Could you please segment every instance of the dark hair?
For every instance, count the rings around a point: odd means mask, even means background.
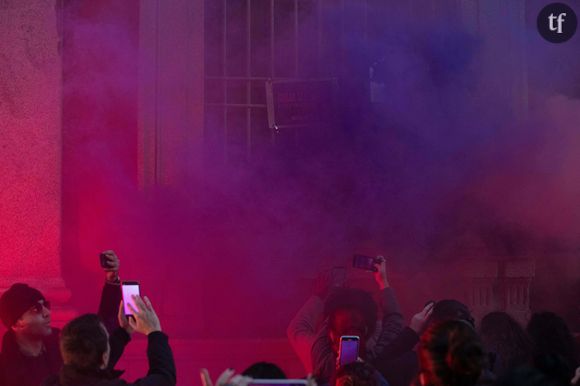
[[[549,379],[562,385],[569,385],[570,381],[575,376],[575,367],[571,367],[568,361],[560,355],[556,354],[547,354],[539,354],[534,357],[534,367],[545,375]]]
[[[444,299],[446,300],[437,301],[433,308],[432,314],[429,320],[428,324],[433,324],[451,320],[462,320],[468,323],[473,327],[475,327],[475,321],[466,305],[456,300],[450,299]]]
[[[478,337],[471,325],[462,320],[450,320],[432,325],[421,337],[418,354],[422,373],[425,377],[426,385],[433,386],[468,386],[475,385],[483,370],[484,364],[484,355],[482,346]]]
[[[367,328],[367,336],[369,336],[373,333],[376,326],[377,316],[378,312],[376,303],[370,293],[366,291],[358,289],[342,288],[336,290],[326,301],[324,310],[325,316],[329,318],[331,328],[332,328],[336,312],[340,310],[355,310],[361,313],[364,319],[365,324]]]
[[[365,362],[355,362],[343,366],[338,369],[336,373],[335,378],[331,385],[336,385],[337,381],[341,378],[346,377],[350,378],[352,386],[378,386],[378,381],[376,375],[376,370],[372,366]]]
[[[242,375],[250,377],[254,379],[286,379],[287,377],[283,370],[276,365],[271,363],[265,362],[259,362],[252,365],[242,372]]]
[[[495,386],[560,386],[560,383],[557,382],[546,377],[543,373],[536,369],[528,366],[523,366],[511,370],[503,376],[498,379]]]
[[[493,357],[490,370],[499,375],[512,368],[531,363],[532,355],[532,345],[531,341],[520,324],[508,314],[504,312],[491,312],[484,317],[481,321],[480,330],[480,335],[484,346],[489,355]]]
[[[103,354],[108,350],[108,336],[98,315],[94,314],[85,314],[74,319],[65,325],[61,333],[60,342],[61,353],[65,364],[70,365],[82,370],[97,370],[101,366]]]
[[[534,346],[534,363],[535,367],[541,370],[550,377],[560,377],[571,379],[578,364],[574,338],[564,320],[559,316],[551,312],[533,313],[527,327],[527,331],[533,342]]]

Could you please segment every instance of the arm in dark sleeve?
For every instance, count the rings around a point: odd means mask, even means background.
[[[115,366],[121,357],[127,344],[130,342],[131,338],[125,329],[119,327],[113,331],[109,338],[110,350],[110,357],[108,367],[108,369],[113,370]]]
[[[172,351],[169,345],[167,335],[161,332],[154,332],[148,335],[148,346],[147,353],[149,364],[149,370],[147,376],[135,382],[134,386],[176,386],[176,370]]]
[[[312,372],[311,350],[314,342],[317,337],[316,328],[322,318],[323,314],[324,304],[321,298],[313,296],[304,304],[290,323],[287,329],[287,335],[290,343],[295,352],[303,364],[308,373]]]
[[[110,335],[119,327],[119,326],[117,317],[120,303],[122,299],[121,283],[112,283],[106,282],[102,291],[98,314]]]
[[[390,288],[386,288],[381,291],[381,298],[383,310],[382,329],[375,345],[368,353],[367,358],[371,362],[390,346],[393,341],[400,335],[403,330],[404,322],[394,291]]]
[[[319,384],[329,383],[336,369],[336,355],[332,349],[332,343],[329,334],[328,324],[326,321],[325,324],[314,340],[311,351],[313,374]]]
[[[386,362],[399,357],[408,352],[412,351],[414,347],[419,341],[419,337],[415,331],[408,327],[405,327],[398,336],[378,353],[376,355],[371,363],[379,368]]]

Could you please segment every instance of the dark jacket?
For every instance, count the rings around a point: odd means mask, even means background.
[[[419,371],[419,365],[416,352],[414,350],[410,350],[395,358],[390,358],[387,360],[374,364],[381,373],[388,381],[391,386],[408,386],[417,375]]]
[[[2,341],[2,350],[0,354],[0,386],[39,386],[46,377],[58,373],[62,366],[62,360],[59,348],[59,340],[60,330],[53,329],[52,334],[45,338],[44,343],[45,351],[37,357],[26,356],[19,349],[14,333],[10,330],[4,334]],[[99,314],[104,321],[110,333],[111,357],[110,366],[114,366],[121,356],[125,346],[131,338],[123,329],[113,330],[115,327],[112,321],[116,319],[118,306],[122,298],[120,286],[113,284],[105,284],[102,293]]]
[[[148,345],[147,354],[149,362],[149,370],[147,375],[133,383],[129,383],[119,378],[119,372],[114,372],[110,370],[88,371],[83,371],[71,366],[64,365],[59,374],[49,377],[41,386],[126,386],[130,385],[139,386],[172,386],[176,385],[176,371],[172,352],[168,342],[168,336],[161,332],[154,332],[148,335]]]
[[[373,348],[366,351],[366,360],[373,365],[375,359],[382,351],[387,350],[390,345],[400,334],[403,329],[403,318],[397,301],[394,292],[391,288],[387,288],[381,291],[381,299],[383,311],[383,316],[381,332]],[[318,382],[323,383],[327,383],[333,378],[336,368],[337,355],[332,348],[332,343],[329,334],[329,327],[327,322],[320,331],[316,339],[314,339],[311,350],[312,366],[314,370],[314,374]]]
[[[21,352],[16,340],[15,334],[10,330],[5,333],[2,342],[2,351],[0,355],[0,385],[5,386],[38,386],[49,375],[58,372],[62,364],[62,361],[59,349],[59,329],[53,329],[51,334],[44,341],[45,351],[37,357],[26,356]]]
[[[417,374],[419,369],[417,355],[413,348],[419,342],[419,337],[410,327],[405,327],[397,337],[388,346],[384,346],[380,352],[376,356],[371,363],[375,366],[387,380],[391,386],[408,386],[413,379]]]

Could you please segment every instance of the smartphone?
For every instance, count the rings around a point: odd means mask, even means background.
[[[360,338],[357,336],[343,336],[340,338],[339,355],[339,364],[341,367],[348,364],[356,362],[359,356],[359,350]]]
[[[377,260],[375,257],[373,257],[362,255],[354,255],[353,260],[353,267],[373,272],[377,272],[378,270],[376,266]]]
[[[306,386],[308,382],[304,379],[253,379],[249,384],[249,385],[272,386]]]
[[[105,253],[101,253],[100,256],[100,264],[102,268],[110,268],[110,263],[106,254]]]
[[[133,313],[129,307],[129,303],[134,309],[138,309],[131,295],[140,295],[140,289],[139,282],[135,281],[122,281],[122,294],[123,298],[124,310],[126,316],[131,316]]]

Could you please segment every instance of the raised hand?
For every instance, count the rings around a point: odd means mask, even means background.
[[[388,280],[387,274],[386,259],[382,256],[377,256],[375,265],[377,270],[374,274],[375,280],[379,286],[381,290],[390,287]]]
[[[136,310],[129,302],[128,306],[132,313],[133,318],[128,318],[129,326],[135,331],[147,335],[156,331],[162,331],[159,319],[152,306],[150,300],[146,297],[142,298],[138,295],[133,295],[132,297],[137,308]]]
[[[118,322],[120,327],[126,330],[127,333],[131,335],[134,331],[134,330],[129,323],[128,317],[125,314],[123,301],[121,301],[120,304],[118,314]]]
[[[427,325],[427,323],[433,311],[435,303],[430,301],[423,309],[412,317],[409,327],[415,331],[419,336],[423,332]]]
[[[106,250],[101,253],[101,258],[105,263],[103,269],[106,273],[107,281],[112,282],[117,282],[119,279],[119,275],[120,259],[113,250]]]

